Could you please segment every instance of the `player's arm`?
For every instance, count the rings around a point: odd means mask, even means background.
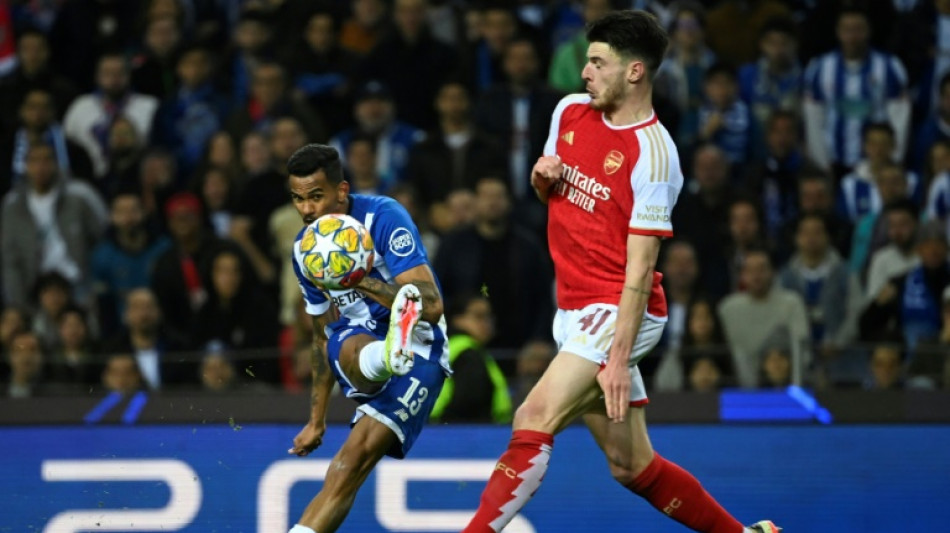
[[[330,394],[333,387],[333,379],[327,354],[327,343],[328,339],[325,332],[325,326],[332,321],[332,308],[319,316],[312,316],[313,334],[313,339],[310,359],[312,378],[310,415],[309,420],[305,426],[293,441],[294,446],[287,452],[304,457],[320,445],[326,429],[326,418]]]
[[[394,277],[395,284],[390,284],[378,279],[366,275],[356,288],[385,307],[391,307],[399,290],[403,285],[412,284],[418,288],[422,299],[423,309],[421,319],[434,324],[439,322],[444,312],[442,298],[433,274],[428,265],[423,264],[412,267]]]
[[[532,169],[531,180],[531,185],[540,201],[544,204],[547,204],[551,189],[556,184],[562,173],[563,165],[559,157],[557,155],[540,157]]]
[[[652,289],[654,271],[659,252],[661,239],[657,236],[649,235],[629,234],[627,238],[627,255],[624,284],[618,308],[615,334],[608,356],[606,367],[598,376],[598,381],[604,391],[608,418],[618,422],[622,422],[628,408],[630,389],[630,379],[628,361],[640,328]]]

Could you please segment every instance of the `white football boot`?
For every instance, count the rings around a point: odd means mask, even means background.
[[[391,311],[389,330],[385,340],[385,366],[393,375],[402,376],[408,373],[413,367],[412,334],[422,314],[422,301],[418,288],[410,283],[401,287],[394,299]]]

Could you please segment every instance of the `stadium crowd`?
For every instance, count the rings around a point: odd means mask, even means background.
[[[40,0],[0,2],[0,232],[2,393],[11,397],[182,388],[228,391],[303,390],[309,377],[309,325],[290,263],[293,240],[302,225],[286,190],[285,160],[305,142],[329,143],[340,151],[353,192],[390,195],[405,206],[419,227],[443,289],[450,328],[466,349],[454,357],[457,401],[438,414],[447,419],[505,419],[511,408],[492,404],[499,389],[522,395],[552,357],[553,274],[546,245],[545,210],[529,187],[529,173],[547,138],[551,114],[562,94],[584,91],[585,24],[614,8],[648,8],[668,27],[673,43],[656,79],[655,110],[678,144],[687,183],[672,214],[675,237],[664,244],[660,264],[669,305],[669,322],[661,346],[639,364],[652,390],[711,391],[725,386],[780,387],[795,382],[819,388],[950,388],[950,261],[950,0],[709,0],[702,2],[651,0]]]

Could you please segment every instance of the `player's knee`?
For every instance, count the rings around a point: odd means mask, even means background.
[[[653,459],[653,454],[652,450],[644,451],[642,454],[635,451],[624,450],[612,448],[608,446],[605,450],[610,471],[613,478],[622,485],[626,486],[632,483],[649,465]]]
[[[539,431],[552,431],[549,426],[552,426],[551,415],[543,404],[528,399],[517,409],[514,416],[513,425],[514,429],[527,429]]]

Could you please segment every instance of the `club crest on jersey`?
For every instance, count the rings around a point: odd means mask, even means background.
[[[622,165],[624,160],[624,155],[620,152],[616,150],[611,150],[607,155],[604,161],[603,167],[606,174],[610,175],[618,171]]]

